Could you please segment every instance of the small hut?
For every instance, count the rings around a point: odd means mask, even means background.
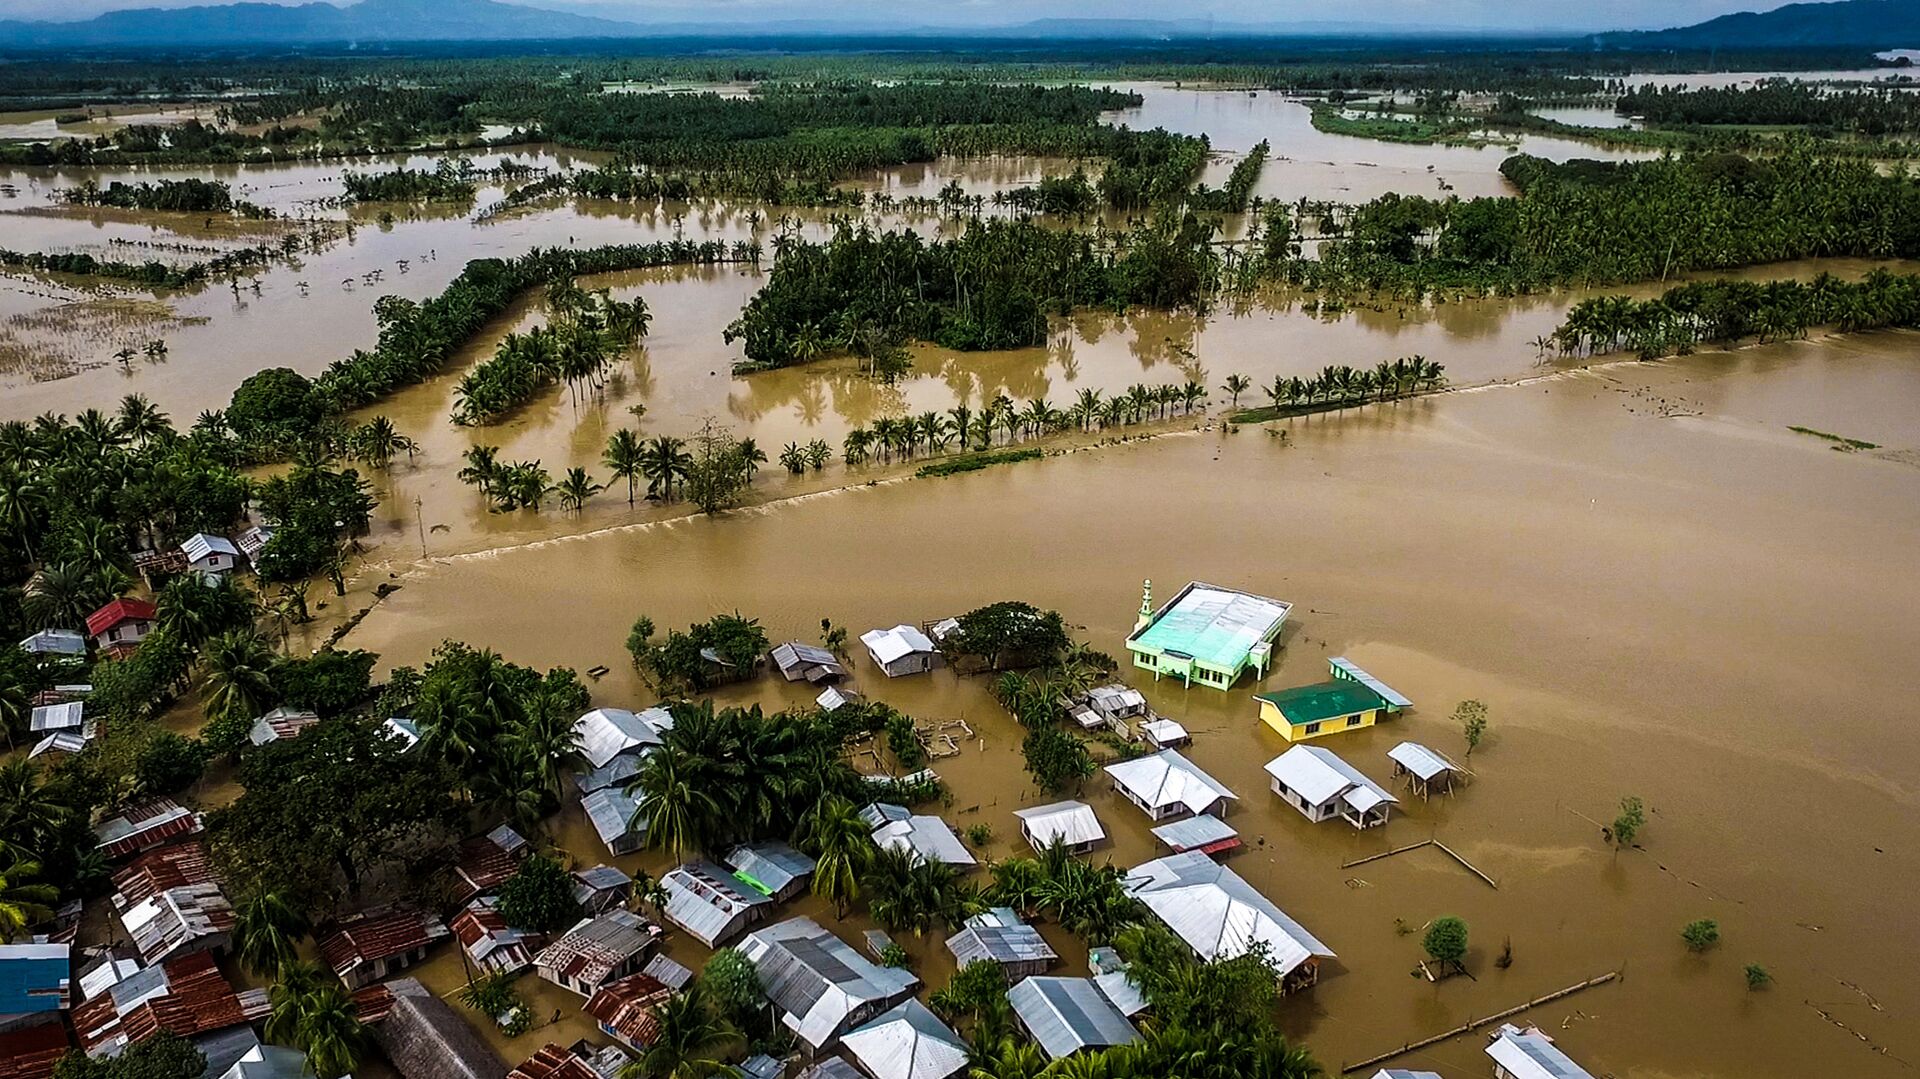
[[[387,982],[392,998],[388,1013],[375,1028],[377,1042],[402,1079],[498,1079],[509,1071],[506,1063],[453,1008],[412,977]]]
[[[1058,955],[1035,928],[1023,921],[1012,908],[996,907],[967,919],[962,930],[947,939],[946,947],[954,956],[957,968],[963,969],[973,962],[990,961],[1001,967],[1010,983],[1035,975],[1042,974],[1057,961]]]
[[[1434,793],[1451,794],[1457,777],[1465,772],[1442,753],[1418,743],[1408,741],[1399,743],[1386,754],[1393,763],[1393,775],[1397,778],[1404,777],[1412,791],[1424,800]]]

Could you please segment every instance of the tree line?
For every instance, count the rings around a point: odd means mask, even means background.
[[[1764,342],[1803,336],[1811,327],[1827,325],[1846,331],[1920,326],[1920,275],[1900,274],[1877,268],[1859,282],[1845,282],[1824,273],[1809,281],[1780,280],[1764,283],[1740,281],[1700,281],[1678,286],[1645,301],[1621,296],[1597,297],[1576,304],[1548,340],[1563,355],[1629,350],[1648,358],[1673,353],[1685,353],[1706,342],[1732,344],[1752,336]]]
[[[1910,86],[1861,88],[1840,88],[1791,79],[1768,79],[1751,86],[1716,87],[1638,86],[1619,96],[1615,109],[1622,115],[1642,118],[1652,123],[1687,125],[1793,125],[1874,137],[1920,130],[1920,103]]]
[[[644,336],[652,319],[643,298],[617,301],[604,289],[589,294],[568,277],[548,284],[545,299],[548,324],[520,333],[508,333],[492,357],[475,368],[458,382],[452,420],[459,425],[492,423],[554,382],[564,382],[577,398],[582,386],[597,390],[603,385],[616,356]]]
[[[62,196],[69,204],[104,206],[145,211],[232,214],[252,219],[267,219],[275,216],[272,210],[233,197],[229,186],[224,182],[189,177],[177,180],[166,179],[132,184],[113,180],[104,189],[91,180],[81,185],[63,190]]]

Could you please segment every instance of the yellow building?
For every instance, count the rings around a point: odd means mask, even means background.
[[[1330,734],[1372,726],[1385,716],[1411,706],[1410,700],[1343,657],[1330,660],[1331,681],[1256,695],[1261,720],[1290,742],[1304,741]]]

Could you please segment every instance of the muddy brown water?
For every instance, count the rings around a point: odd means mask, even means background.
[[[522,662],[613,668],[593,689],[596,702],[640,707],[655,699],[628,668],[619,642],[637,614],[671,626],[735,608],[760,618],[775,638],[812,637],[822,616],[859,631],[1017,597],[1060,609],[1095,646],[1118,654],[1146,577],[1164,594],[1191,577],[1252,589],[1296,603],[1276,673],[1228,693],[1141,681],[1153,704],[1196,733],[1191,755],[1241,796],[1230,818],[1249,843],[1230,863],[1341,954],[1317,988],[1282,1005],[1282,1024],[1331,1065],[1360,1058],[1610,970],[1625,978],[1530,1015],[1597,1074],[1648,1077],[1902,1075],[1919,1051],[1911,890],[1920,877],[1919,773],[1909,661],[1920,641],[1913,543],[1920,530],[1916,423],[1898,403],[1920,390],[1912,334],[1884,334],[1591,369],[1291,423],[1287,440],[1258,428],[1193,433],[946,479],[858,489],[707,519],[648,525],[393,568],[400,587],[347,639],[396,663],[419,663],[445,637],[482,642]],[[1477,778],[1454,798],[1408,803],[1384,830],[1310,824],[1271,796],[1261,766],[1285,747],[1255,723],[1251,692],[1319,679],[1332,655],[1348,655],[1414,698],[1417,709],[1380,728],[1320,742],[1384,782],[1386,749],[1405,737],[1461,754],[1451,707],[1469,696],[1490,705],[1493,730],[1469,763]],[[949,820],[992,825],[996,857],[1013,851],[1015,808],[1043,800],[1019,769],[1018,730],[977,680],[951,675],[885,680],[861,657],[854,666],[861,688],[924,719],[966,719],[980,739],[936,766],[953,790]],[[1434,986],[1412,977],[1420,925],[1444,913],[1468,920],[1473,975]],[[1095,780],[1084,791],[1115,840],[1093,857],[1128,866],[1154,854],[1145,818]],[[1495,891],[1428,849],[1345,871],[1342,861],[1435,835],[1499,880]],[[1643,850],[1608,851],[1597,828],[1626,793],[1646,799]],[[1486,1071],[1478,1037],[1459,1038],[1397,1062],[1463,1076]],[[1879,443],[1883,451],[1847,454],[1781,426],[1785,416]],[[721,699],[800,706],[808,694],[765,678]],[[1698,916],[1719,921],[1723,942],[1704,957],[1687,954],[1677,931]],[[916,970],[937,986],[947,974],[943,948],[915,941]],[[561,834],[587,861],[602,853],[569,814]],[[1748,993],[1740,967],[1761,962],[1777,982]],[[1516,960],[1504,971],[1491,962],[1509,940]]]

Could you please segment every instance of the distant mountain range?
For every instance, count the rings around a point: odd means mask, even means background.
[[[647,32],[636,24],[487,0],[362,0],[346,7],[314,2],[291,7],[258,2],[168,9],[131,9],[107,13],[86,21],[64,23],[0,21],[0,45],[35,47],[115,46],[192,46],[427,41],[490,41],[582,38],[631,38]]]
[[[1606,48],[1658,50],[1832,48],[1860,47],[1878,49],[1920,47],[1920,0],[1842,0],[1826,3],[1795,3],[1769,11],[1730,14],[1691,26],[1656,31],[1598,34],[1596,41]]]

